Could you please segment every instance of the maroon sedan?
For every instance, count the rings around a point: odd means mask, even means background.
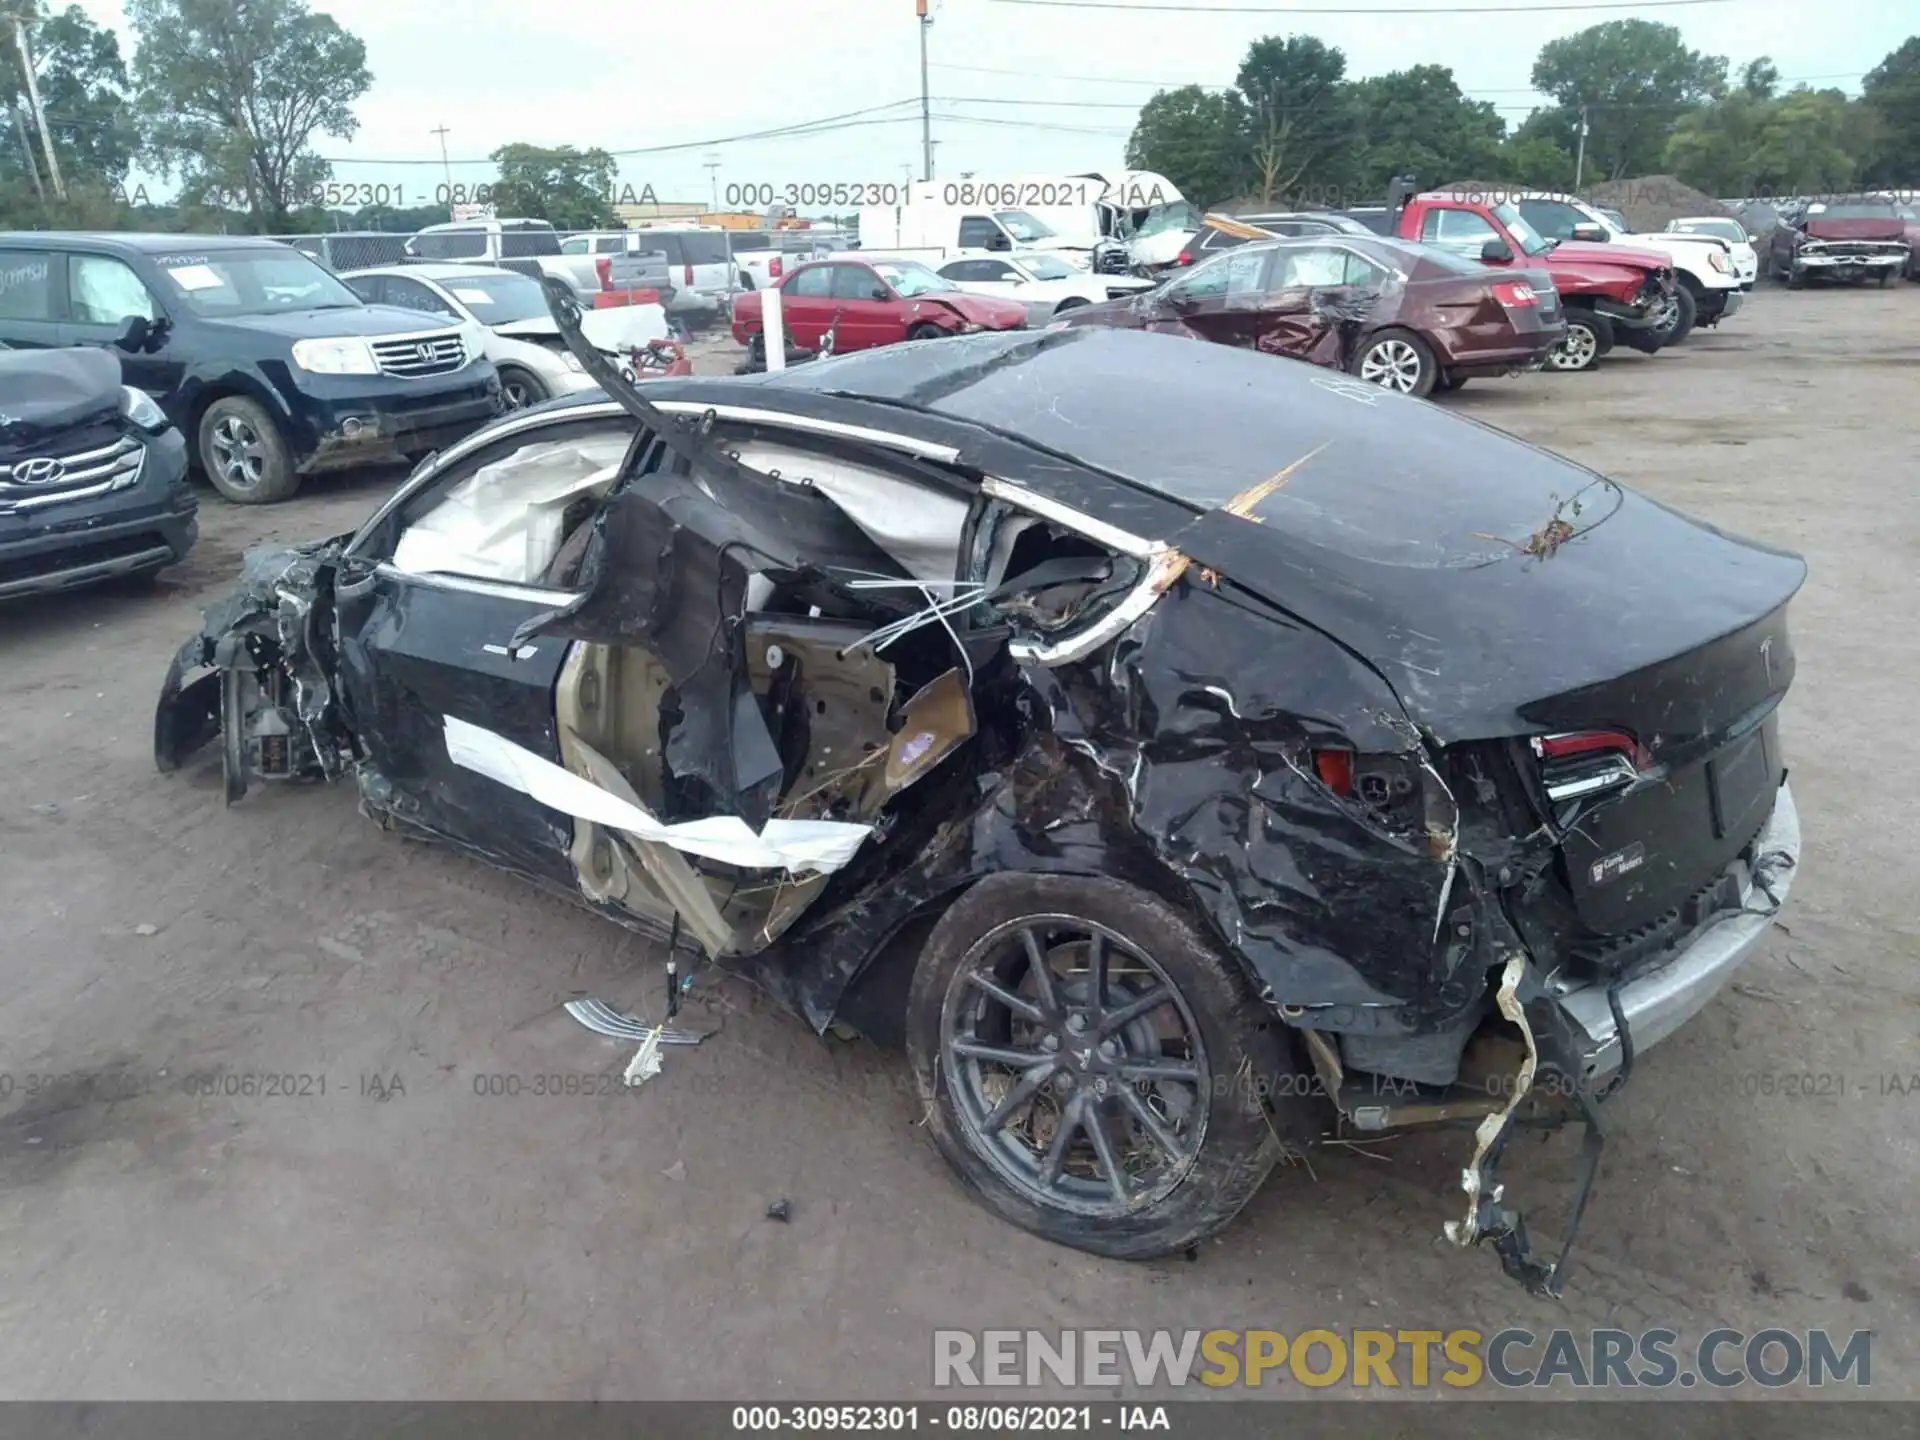
[[[1056,326],[1098,325],[1160,331],[1245,347],[1347,371],[1363,379],[1416,397],[1457,386],[1468,378],[1537,368],[1566,335],[1558,295],[1545,272],[1490,268],[1439,249],[1393,239],[1338,234],[1253,243],[1234,248],[1144,295],[1078,309]]]

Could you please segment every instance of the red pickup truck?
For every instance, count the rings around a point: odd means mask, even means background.
[[[1433,245],[1492,266],[1511,266],[1548,271],[1560,296],[1567,324],[1567,337],[1548,359],[1548,368],[1570,371],[1589,369],[1617,343],[1652,354],[1661,347],[1677,281],[1668,256],[1616,244],[1548,240],[1530,225],[1510,198],[1494,193],[1444,191],[1414,194],[1396,212],[1388,211],[1389,231],[1400,238]]]

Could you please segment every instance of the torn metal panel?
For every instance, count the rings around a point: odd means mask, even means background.
[[[725,807],[757,825],[771,816],[783,766],[751,688],[744,630],[749,579],[756,573],[802,593],[817,585],[829,599],[834,578],[904,577],[898,565],[822,494],[787,485],[728,460],[737,473],[724,488],[699,469],[692,474],[656,473],[614,497],[599,519],[582,569],[585,598],[571,609],[532,621],[516,639],[536,634],[642,647],[658,657],[674,685],[681,718],[668,735],[666,759],[675,776],[703,780],[715,808]]]

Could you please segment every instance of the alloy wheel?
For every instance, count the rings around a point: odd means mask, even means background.
[[[1663,334],[1675,328],[1680,318],[1680,308],[1678,300],[1671,295],[1666,295],[1654,309],[1652,329]]]
[[[268,455],[264,441],[245,420],[233,415],[224,415],[214,424],[210,437],[213,462],[228,483],[238,489],[250,489],[260,484]]]
[[[1597,349],[1597,340],[1592,330],[1580,325],[1569,325],[1565,339],[1549,355],[1548,364],[1555,369],[1565,371],[1577,371],[1585,368],[1593,362]]]
[[[534,402],[527,382],[517,377],[512,377],[503,382],[502,391],[506,409],[510,411],[522,409]]]
[[[1090,1218],[1121,1218],[1152,1206],[1184,1180],[1204,1143],[1211,1106],[1211,1076],[1197,1023],[1166,971],[1141,948],[1097,923],[1072,916],[1027,916],[995,928],[974,945],[958,967],[942,1008],[940,1064],[966,1140],[1011,1187],[1033,1202]]]
[[[1377,343],[1363,356],[1358,373],[1361,379],[1401,393],[1412,393],[1418,385],[1421,369],[1421,358],[1409,343],[1398,339],[1387,339]]]

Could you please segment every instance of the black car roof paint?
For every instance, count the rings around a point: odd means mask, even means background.
[[[1786,603],[1806,576],[1800,557],[1721,533],[1561,457],[1438,407],[1274,357],[1162,335],[1092,329],[974,335],[852,354],[767,375],[658,383],[658,398],[740,403],[825,416],[959,443],[967,461],[1150,540],[1166,540],[1354,648],[1390,680],[1413,716],[1446,742],[1538,730],[1526,712],[1547,699],[1623,676],[1742,629]],[[1257,524],[1218,512],[1223,503],[1316,449],[1318,454],[1254,511]],[[1543,554],[1528,551],[1557,519],[1572,536]],[[989,462],[985,452],[996,438],[1006,447]]]

